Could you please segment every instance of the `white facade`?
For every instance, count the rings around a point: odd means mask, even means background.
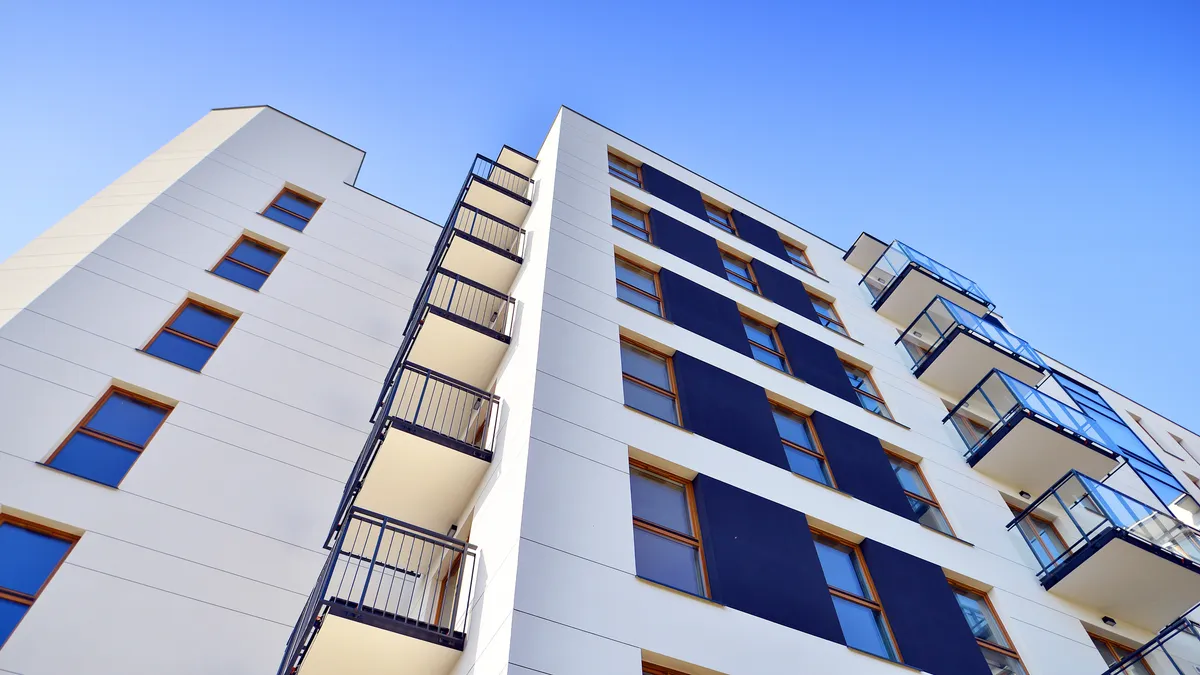
[[[950,397],[913,377],[911,359],[895,341],[906,327],[877,314],[860,282],[866,270],[843,259],[845,251],[567,108],[559,111],[532,167],[520,268],[508,289],[514,303],[510,340],[490,382],[478,384],[501,398],[491,461],[471,477],[457,517],[409,511],[383,515],[451,532],[477,548],[463,653],[403,652],[409,661],[356,661],[354,651],[323,648],[321,658],[342,658],[340,673],[635,675],[644,661],[694,675],[840,671],[862,675],[915,671],[730,607],[665,588],[636,576],[629,473],[631,458],[689,479],[701,473],[807,515],[811,526],[853,542],[869,539],[940,566],[949,578],[986,593],[1029,675],[1099,675],[1107,668],[1088,632],[1134,647],[1150,640],[1163,625],[1141,625],[1111,609],[1065,599],[1038,582],[1040,567],[1018,532],[1005,530],[1024,486],[998,483],[964,461],[967,446],[944,422]],[[0,373],[7,449],[0,455],[0,508],[83,536],[0,654],[0,669],[23,674],[272,671],[328,553],[321,548],[348,475],[370,429],[368,421],[440,231],[436,226],[351,187],[363,153],[268,108],[215,111],[0,267]],[[879,438],[888,450],[917,462],[958,538],[942,533],[625,407],[619,344],[622,335],[669,353],[678,350],[766,389],[772,399],[803,412],[820,412]],[[768,323],[782,323],[838,351],[839,357],[870,371],[896,422],[618,300],[614,281],[614,254],[662,268],[733,300]],[[177,404],[158,436],[116,491],[39,466],[106,389],[116,383]],[[656,210],[714,237],[723,248],[803,281],[808,290],[833,301],[852,340],[663,250],[613,228],[610,198]],[[762,222],[807,252],[818,277],[608,174],[611,150],[675,177],[716,201]],[[137,352],[187,296],[241,314],[228,338],[199,375]],[[1096,389],[1194,497],[1200,475],[1200,436],[1049,359],[1049,365]],[[288,249],[279,267],[259,294],[207,272],[243,231]],[[288,184],[326,200],[302,234],[257,215]],[[1150,505],[1156,498],[1128,468],[1118,470],[1108,483]],[[443,480],[447,467],[430,458],[407,473]],[[308,665],[311,672],[339,672],[338,662]],[[367,627],[358,638],[389,650]]]

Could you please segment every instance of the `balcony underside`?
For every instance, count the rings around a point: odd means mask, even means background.
[[[444,534],[461,517],[489,465],[492,453],[484,451],[465,452],[448,446],[445,442],[420,436],[421,430],[409,427],[402,422],[393,421],[393,427],[388,430],[372,463],[363,480],[361,489],[354,501],[355,506],[377,513],[398,516],[411,524]]]
[[[982,473],[1005,484],[1034,495],[1042,494],[1064,475],[1073,469],[1089,475],[1104,476],[1118,465],[1118,457],[1096,448],[1026,412],[1017,412],[1009,422],[991,435],[979,449],[968,458],[968,463]]]
[[[956,288],[936,278],[932,274],[913,264],[909,264],[873,304],[877,313],[902,326],[910,325],[938,295],[945,297],[961,307],[980,316],[987,315],[989,308]]]
[[[519,226],[523,223],[530,207],[530,202],[521,197],[490,182],[476,176],[472,176],[465,195],[462,201],[472,207],[512,224]]]
[[[1200,566],[1119,529],[1114,528],[1105,532],[1043,578],[1043,585],[1057,595],[1116,618],[1150,630],[1168,623],[1188,610],[1200,596]]]
[[[506,250],[489,244],[469,235],[456,230],[440,266],[446,269],[476,281],[488,287],[505,293],[509,291],[521,265],[520,257]],[[511,242],[506,242],[511,248],[519,233],[514,229]]]
[[[843,257],[846,262],[865,273],[875,264],[888,248],[888,244],[863,231],[852,246]]]
[[[480,389],[488,389],[508,347],[509,340],[496,330],[483,327],[435,307],[430,307],[413,341],[408,360]]]
[[[1045,376],[1042,370],[964,329],[960,325],[931,352],[924,359],[914,374],[922,382],[945,394],[952,400],[959,400],[995,368],[1031,386],[1037,386]]]
[[[349,618],[342,614],[354,614],[332,603],[320,629],[314,636],[297,675],[447,675],[461,654],[461,636],[457,638],[458,648],[431,641],[437,634],[424,628],[391,621],[387,628],[381,627],[387,620],[370,617],[370,623]]]
[[[497,157],[497,163],[522,174],[525,176],[532,176],[538,164],[537,160],[515,150],[507,146],[504,146]]]

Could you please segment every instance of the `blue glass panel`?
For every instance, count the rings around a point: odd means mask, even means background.
[[[635,557],[636,570],[638,575],[673,588],[697,595],[705,595],[698,549],[638,527],[634,527]]]
[[[132,444],[144,447],[167,413],[166,409],[154,406],[119,393],[114,393],[87,423],[86,428],[104,433]]]
[[[871,608],[860,605],[834,595],[833,600],[836,612],[845,637],[847,646],[887,659],[893,659],[894,655],[880,614]]]
[[[163,331],[145,350],[148,353],[171,362],[196,371],[200,371],[215,350],[212,348]]]
[[[261,270],[269,274],[279,262],[281,254],[275,251],[249,241],[242,241],[229,255],[229,257]]]
[[[213,269],[213,273],[234,282],[255,290],[259,290],[266,279],[267,275],[227,260],[223,260]]]
[[[0,646],[2,646],[15,629],[18,624],[28,610],[28,606],[18,603],[3,599],[0,599]]]
[[[855,553],[849,547],[829,541],[817,540],[816,547],[818,555],[827,583],[831,586],[863,598],[871,597],[860,574]]]
[[[275,205],[280,207],[307,219],[311,219],[319,205],[314,202],[300,197],[291,193],[284,192],[276,200]]]
[[[823,484],[829,485],[830,481],[823,462],[814,456],[785,445],[784,448],[790,470],[795,473]]]
[[[692,535],[692,518],[685,486],[676,483],[643,471],[632,469],[630,473],[633,516],[685,535]]]
[[[28,595],[35,595],[54,570],[72,543],[6,522],[0,524],[0,587]]]
[[[167,326],[179,332],[213,344],[219,343],[233,324],[233,319],[193,304],[186,306],[180,314]]]
[[[294,229],[302,231],[309,222],[297,217],[274,206],[270,206],[263,214],[263,215],[284,225]]]
[[[114,443],[96,438],[83,433],[76,433],[49,463],[51,467],[116,488],[139,455],[138,452],[125,448]]]

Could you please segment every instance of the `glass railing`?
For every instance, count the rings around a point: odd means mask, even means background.
[[[970,460],[1014,415],[1024,413],[1032,414],[1087,443],[1100,446],[1109,454],[1114,445],[1105,432],[1085,414],[1050,396],[994,368],[942,421],[950,421],[968,447],[965,456]]]
[[[989,308],[995,307],[978,284],[928,256],[899,241],[894,241],[863,278],[861,283],[866,286],[877,301],[910,264],[916,264],[936,276],[949,285]]]
[[[913,372],[921,369],[932,353],[959,328],[971,331],[1001,349],[1024,361],[1030,366],[1045,370],[1047,366],[1038,353],[1024,340],[1010,333],[996,324],[986,320],[938,295],[918,316],[899,339],[915,362]]]
[[[1197,611],[1193,609],[1164,628],[1156,637],[1130,653],[1120,652],[1121,658],[1114,663],[1109,651],[1102,652],[1110,667],[1100,675],[1197,675],[1200,671],[1200,625],[1190,617]]]
[[[1071,471],[1059,481],[1009,524],[1009,530],[1016,526],[1042,566],[1039,576],[1043,576],[1059,568],[1074,555],[1111,530],[1118,529],[1193,563],[1200,564],[1200,532],[1170,516],[1078,471]],[[1045,520],[1033,515],[1039,507],[1055,514],[1055,527],[1058,536],[1052,536],[1045,529]]]

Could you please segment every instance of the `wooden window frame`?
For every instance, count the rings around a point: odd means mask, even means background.
[[[311,220],[316,214],[324,203],[290,188],[284,187],[280,191],[258,214],[275,222],[279,222],[267,215],[267,211],[272,207],[274,207],[304,221],[306,226],[298,230],[288,225],[283,226],[296,231],[304,231]],[[278,204],[278,200],[285,194],[290,194],[304,201],[316,204],[312,216],[306,217],[296,213]]]
[[[268,250],[279,255],[276,264],[276,268],[287,252],[253,237],[243,234],[235,242],[213,266],[208,272],[219,275],[215,270],[224,262],[229,262],[261,274],[269,278],[274,268],[270,271],[264,270],[233,258],[232,253],[244,242],[248,242],[254,245]],[[220,277],[247,288],[242,284],[222,276]],[[259,289],[250,288],[255,292],[259,292]]]
[[[642,675],[687,675],[686,673],[643,661],[642,664]]]
[[[942,519],[950,530],[950,535],[957,537],[953,527],[936,497],[928,480],[924,475],[919,463],[903,456],[885,449],[885,453],[890,457],[898,460],[914,469],[916,474],[924,486],[926,491],[931,496],[927,498],[903,488],[903,483],[901,486],[905,494],[910,497],[928,505],[936,509],[941,514]]]
[[[1010,646],[1015,644],[1003,624],[988,594],[984,592],[954,580],[948,580],[952,589],[956,591],[964,591],[978,596],[982,598],[989,612],[996,623],[996,627]],[[982,648],[1010,657],[1016,660],[1027,673],[1028,671],[1015,647],[1004,647],[976,637],[977,644]]]
[[[754,341],[747,334],[747,339],[750,344],[761,348],[768,352],[778,356],[785,367],[780,372],[791,375],[793,372],[788,359],[783,349],[777,330],[777,326],[770,325],[743,312],[741,315],[745,331],[745,322],[749,321],[765,329],[770,335],[775,347],[771,348]],[[771,364],[762,362],[755,358],[755,361],[771,367],[776,370]]]
[[[1065,540],[1057,529],[1052,520],[1043,517],[1032,511],[1028,515],[1029,518],[1045,526],[1062,548],[1062,553],[1054,553],[1047,547],[1040,536],[1034,538],[1049,561],[1060,561],[1060,558],[1065,555],[1070,551],[1070,547],[1066,544]],[[1025,509],[1014,505],[1010,503],[1008,505],[1014,516],[1020,515]],[[1017,529],[1022,538],[1026,539],[1025,534],[1020,531],[1020,525],[1018,524]],[[1031,546],[1033,542],[1027,542]]]
[[[744,263],[748,276],[744,276],[728,269],[723,263],[723,267],[727,281],[741,288],[757,295],[761,295],[761,291],[756,276],[753,271],[752,260],[743,258],[739,255],[730,252],[724,249],[720,249],[720,254],[723,260],[727,257],[731,259]],[[749,289],[728,278],[730,274],[750,283],[753,289]]]
[[[849,548],[853,551],[859,571],[862,575],[871,595],[876,600],[867,600],[851,593],[837,588],[827,583],[830,594],[879,612],[892,648],[897,663],[904,663],[897,641],[882,603],[859,545],[843,538],[822,531],[811,527],[810,532],[814,539],[814,545],[817,539],[823,539],[840,544]]]
[[[608,153],[608,173],[625,183],[631,185],[640,189],[644,189],[644,180],[642,170],[642,165],[634,163],[610,151]],[[613,159],[617,160],[633,167],[636,178],[636,182],[631,181],[629,177],[613,170]]]
[[[845,337],[850,337],[850,334],[835,306],[835,302],[810,292],[809,291],[808,295],[816,310],[817,300],[827,305],[834,317],[827,317],[817,310],[818,322],[828,329]],[[840,327],[840,331],[830,327],[826,321],[833,323]]]
[[[806,250],[784,240],[783,244],[788,255],[789,261],[792,265],[805,271],[811,274],[816,275],[815,269],[812,264],[810,259],[807,254]],[[798,253],[804,264],[800,264],[792,253]]]
[[[1114,663],[1118,663],[1125,657],[1120,655],[1113,647],[1118,647],[1130,653],[1136,652],[1137,648],[1128,646],[1117,641],[1088,631],[1088,635],[1093,641],[1102,643],[1108,651],[1110,655],[1116,659]],[[1146,671],[1150,675],[1155,675],[1147,661],[1143,659],[1140,664]]]
[[[29,607],[33,605],[37,600],[69,556],[81,537],[60,530],[5,513],[0,513],[0,524],[7,523],[33,532],[64,541],[69,542],[68,547],[36,592],[31,595],[0,587],[0,599]],[[6,642],[11,635],[0,638],[0,649]],[[19,620],[13,628],[13,633],[20,624]]]
[[[622,336],[619,341],[622,345],[627,344],[637,349],[647,352],[664,360],[667,368],[669,383],[671,387],[670,392],[647,382],[625,372],[622,366],[622,380],[628,380],[650,390],[669,397],[673,400],[675,407],[677,422],[673,423],[633,407],[625,403],[625,407],[638,413],[646,415],[656,420],[682,428],[683,418],[678,393],[678,388],[673,366],[673,361],[672,357],[636,341]]]
[[[724,231],[736,237],[740,237],[732,215],[732,211],[716,205],[715,203],[706,198],[702,200],[706,211],[706,221]],[[728,229],[722,224],[714,218],[714,213],[723,215],[728,226]]]
[[[615,254],[614,257],[618,261],[642,271],[649,275],[652,279],[655,287],[655,295],[652,296],[642,290],[622,281],[618,277],[616,280],[617,285],[635,292],[645,297],[654,299],[658,305],[660,313],[653,315],[661,318],[665,318],[665,306],[663,301],[661,285],[658,272],[649,269],[620,254]],[[642,308],[624,301],[618,295],[618,300],[641,311],[647,311]]]
[[[50,466],[53,461],[73,438],[79,433],[120,446],[125,449],[141,454],[152,441],[175,407],[119,387],[111,386],[107,390],[80,421],[42,464],[55,468]],[[115,393],[166,411],[162,418],[141,447],[129,442],[104,433],[84,428],[88,424]],[[4,517],[0,513],[0,521]],[[89,479],[79,476],[85,480]]]
[[[774,401],[770,401],[773,413],[776,409],[787,414],[801,418],[804,422],[815,447],[814,449],[808,449],[787,440],[780,435],[780,440],[782,444],[815,458],[821,463],[830,482],[828,486],[838,490],[837,483],[812,421],[810,416]]]
[[[632,205],[625,201],[620,199],[615,196],[610,196],[610,222],[611,226],[629,236],[633,236],[638,239],[635,235],[629,234],[611,222],[616,216],[611,213],[612,209],[612,205],[618,204],[630,210],[641,214],[643,229],[646,235],[646,239],[642,240],[648,243],[653,243],[653,237],[649,223],[649,218],[648,213],[639,208]]]
[[[884,415],[868,410],[860,404],[863,409],[891,421],[895,421],[890,409],[883,397],[881,391],[870,372],[870,371],[849,362],[843,360],[842,363],[845,367],[854,369],[861,372],[865,375],[865,379],[877,393],[873,394],[862,390],[857,387],[853,387],[855,391],[868,397],[878,402],[887,414]],[[847,376],[849,379],[849,372]]]
[[[165,332],[203,346],[211,348],[214,352],[223,342],[227,337],[238,320],[238,316],[191,298],[187,298],[163,324],[160,328],[143,346],[140,351],[144,352]],[[220,315],[230,319],[230,324],[218,342],[214,344],[186,334],[174,329],[168,328],[183,312],[186,308],[193,305],[200,308]],[[162,357],[155,357],[171,363],[176,363]],[[181,365],[181,367],[192,369]]]
[[[635,468],[644,472],[656,475],[661,478],[684,485],[694,537],[690,537],[633,515],[632,522],[634,526],[697,549],[704,592],[702,597],[711,598],[711,592],[708,573],[704,554],[703,539],[700,526],[692,481],[680,477],[667,471],[630,457],[629,461],[631,469]]]

